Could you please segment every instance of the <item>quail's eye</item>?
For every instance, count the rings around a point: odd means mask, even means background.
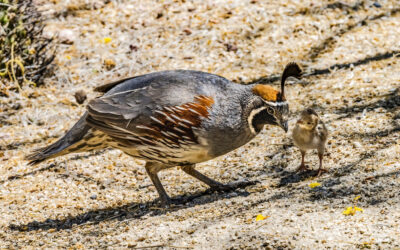
[[[276,115],[276,109],[272,108],[271,107],[271,111],[274,116]]]
[[[271,108],[272,107],[267,107],[267,112],[272,115],[274,116],[275,114],[275,109]]]

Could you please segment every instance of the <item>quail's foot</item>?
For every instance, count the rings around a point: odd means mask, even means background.
[[[168,197],[160,197],[160,203],[161,207],[165,208],[169,208],[173,203],[172,199]]]

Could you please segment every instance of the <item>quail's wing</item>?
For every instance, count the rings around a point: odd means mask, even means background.
[[[107,83],[94,88],[94,91],[101,92],[101,93],[105,93],[110,90],[114,87],[120,84],[133,79],[137,77],[128,77],[130,78],[126,78],[122,79],[112,82]]]
[[[181,91],[181,95],[177,96],[172,93],[174,86],[170,86],[163,84],[150,84],[144,87],[103,96],[94,100],[90,101],[87,107],[89,114],[87,120],[88,124],[93,127],[102,131],[112,137],[127,144],[143,144],[166,143],[170,144],[191,143],[197,142],[192,128],[199,127],[203,119],[208,118],[209,112],[209,108],[213,105],[213,101],[212,97],[201,95],[196,95],[194,91],[187,87],[187,91]]]

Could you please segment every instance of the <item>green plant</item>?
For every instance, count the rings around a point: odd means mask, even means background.
[[[42,33],[44,27],[43,23],[44,19],[35,7],[32,0],[0,0],[0,78],[4,89],[20,89],[22,84],[31,84],[38,85],[42,84],[44,76],[48,75],[51,71],[51,64],[54,58],[55,47],[51,39],[43,37]],[[11,82],[15,84],[8,84]]]

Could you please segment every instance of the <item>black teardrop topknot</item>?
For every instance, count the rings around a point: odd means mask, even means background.
[[[297,63],[293,62],[287,64],[282,74],[281,83],[281,97],[284,98],[284,88],[285,82],[288,77],[293,77],[300,78],[302,73],[302,71],[300,67]]]

